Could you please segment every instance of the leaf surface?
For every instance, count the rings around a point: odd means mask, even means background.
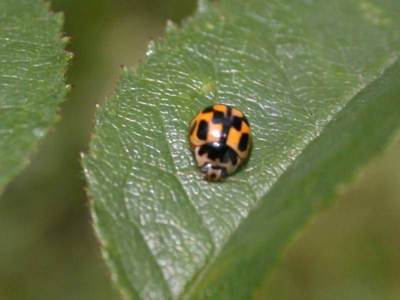
[[[61,38],[62,16],[50,14],[47,5],[41,0],[1,0],[0,5],[0,192],[11,178],[18,174],[29,161],[30,156],[50,127],[55,123],[59,107],[65,97],[67,89],[64,82],[64,74],[69,56],[64,50],[65,40]]]
[[[126,70],[114,95],[98,110],[95,131],[89,155],[83,160],[93,202],[92,213],[105,256],[114,277],[127,299],[249,299],[255,294],[260,284],[271,269],[287,243],[315,213],[330,203],[339,185],[349,182],[359,168],[380,151],[391,139],[400,125],[400,65],[398,61],[400,41],[400,3],[396,1],[321,1],[305,1],[224,0],[211,4],[203,1],[196,16],[188,21],[182,29],[169,27],[164,41],[150,46],[145,63],[135,72]],[[244,111],[252,125],[254,144],[250,160],[242,170],[223,183],[208,183],[202,180],[192,158],[187,139],[189,121],[200,109],[216,102],[232,104]]]

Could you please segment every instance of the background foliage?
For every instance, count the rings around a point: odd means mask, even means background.
[[[28,164],[30,155],[37,147],[38,143],[57,119],[57,114],[60,104],[64,101],[67,90],[64,77],[69,56],[64,49],[67,40],[60,35],[63,22],[62,14],[49,14],[48,7],[44,2],[36,1],[24,1],[2,0],[0,4],[0,139],[0,194],[6,184]]]
[[[46,140],[30,166],[9,186],[0,200],[0,273],[0,299],[117,299],[117,295],[109,283],[106,269],[103,265],[90,227],[84,190],[84,183],[79,164],[79,152],[86,149],[91,128],[95,103],[111,92],[121,65],[137,65],[146,49],[147,40],[162,35],[164,22],[167,17],[178,19],[184,15],[189,15],[195,3],[186,1],[155,1],[150,4],[146,1],[77,1],[58,0],[52,3],[54,10],[65,10],[66,16],[65,30],[72,38],[70,48],[76,54],[68,78],[73,87],[67,103],[63,107],[63,120]],[[343,195],[335,208],[322,214],[288,252],[288,256],[284,258],[283,265],[273,277],[266,290],[272,299],[368,299],[398,299],[400,295],[399,282],[400,258],[398,233],[400,229],[400,191],[399,186],[400,174],[399,143],[366,170],[358,184]]]

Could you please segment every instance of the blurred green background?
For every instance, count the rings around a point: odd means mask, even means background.
[[[0,300],[95,299],[118,300],[118,294],[111,285],[108,272],[103,262],[91,227],[84,178],[80,165],[80,153],[86,151],[93,125],[95,105],[103,101],[112,91],[117,81],[121,65],[135,67],[142,61],[149,41],[158,39],[162,36],[167,18],[179,23],[186,16],[190,16],[195,8],[195,0],[53,0],[52,5],[53,11],[63,11],[65,15],[65,34],[71,38],[68,50],[75,54],[68,73],[68,81],[73,87],[61,112],[62,120],[41,145],[30,166],[7,188],[0,201]],[[356,183],[340,197],[335,206],[318,216],[288,250],[281,263],[263,290],[258,293],[258,299],[345,300],[400,299],[400,155],[400,143],[398,142],[366,168]]]

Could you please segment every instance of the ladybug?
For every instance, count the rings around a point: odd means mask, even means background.
[[[252,137],[249,122],[242,112],[236,108],[225,104],[215,104],[204,109],[194,117],[190,124],[189,139],[196,161],[206,179],[212,181],[218,181],[223,179],[236,171],[238,167],[244,163],[248,157],[252,143]]]

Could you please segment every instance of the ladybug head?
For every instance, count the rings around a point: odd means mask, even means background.
[[[195,148],[194,151],[198,166],[200,166],[201,172],[205,175],[205,179],[212,181],[218,181],[222,180],[230,174],[235,171],[239,163],[239,159],[235,152],[228,146],[224,143],[213,142],[215,143],[208,143],[201,146]]]
[[[201,167],[201,171],[204,175],[207,180],[212,181],[219,181],[224,179],[228,174],[226,167],[221,165],[209,162],[205,164]]]

